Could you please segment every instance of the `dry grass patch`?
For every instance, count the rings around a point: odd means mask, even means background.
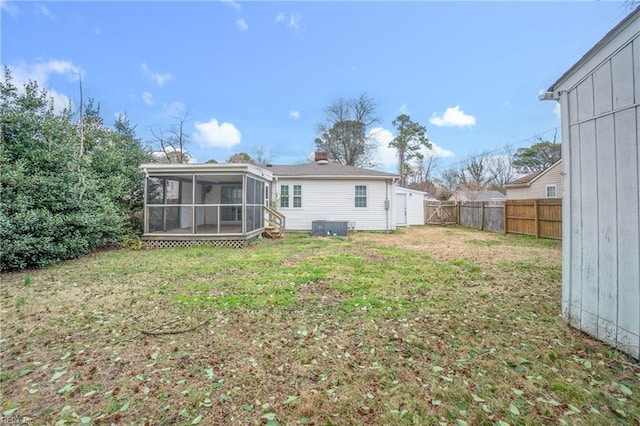
[[[345,238],[314,238],[293,234],[281,241],[261,240],[243,250],[203,247],[132,252],[123,250],[105,252],[42,270],[2,276],[0,381],[3,417],[30,419],[36,424],[314,424],[318,425],[385,424],[637,424],[640,418],[640,367],[622,354],[566,327],[560,317],[560,245],[552,242],[459,229],[417,227],[390,234],[361,233]]]

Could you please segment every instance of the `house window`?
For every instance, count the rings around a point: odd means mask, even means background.
[[[557,198],[557,185],[547,185],[546,188],[546,198]]]
[[[288,208],[289,206],[289,186],[287,185],[281,185],[280,192],[280,207],[284,208]]]
[[[302,193],[301,192],[301,185],[294,185],[293,188],[293,207],[296,208],[301,208]]]
[[[356,185],[355,188],[355,207],[358,208],[366,208],[367,206],[367,187],[363,185]]]

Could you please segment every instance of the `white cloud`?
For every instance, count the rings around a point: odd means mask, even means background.
[[[142,99],[144,103],[148,106],[152,106],[154,104],[153,95],[149,92],[144,92],[142,95]]]
[[[244,19],[243,18],[239,18],[241,19],[236,20],[236,26],[240,31],[244,31],[248,30],[248,25]]]
[[[174,78],[171,73],[161,73],[150,70],[146,63],[143,62],[141,65],[141,69],[144,77],[151,79],[153,82],[159,86],[163,86],[165,83]]]
[[[293,110],[289,113],[290,118],[295,119],[299,119],[301,115],[300,112],[301,111]]]
[[[175,101],[170,103],[165,103],[163,106],[163,112],[162,110],[163,115],[171,117],[178,117],[182,116],[185,110],[185,104],[179,101]]]
[[[54,111],[60,112],[65,108],[70,107],[72,104],[68,96],[57,91],[49,86],[50,79],[52,75],[60,75],[64,76],[70,81],[76,81],[83,74],[83,70],[69,61],[57,60],[50,60],[29,64],[23,63],[8,66],[11,72],[13,82],[21,94],[24,90],[24,86],[31,81],[35,81],[40,88],[46,89],[48,98],[53,98],[54,104]]]
[[[460,108],[460,106],[453,107],[447,108],[443,115],[439,117],[435,112],[430,119],[430,123],[438,126],[461,127],[471,126],[475,125],[476,121],[474,116],[465,114]]]
[[[503,102],[502,106],[505,108],[510,108],[508,109],[512,108],[512,104],[507,100]]]
[[[38,3],[34,5],[34,10],[36,15],[40,15],[48,18],[54,20],[52,19],[56,19],[50,9],[47,8],[44,4]]]
[[[408,105],[406,103],[401,105],[400,109],[399,109],[401,114],[409,114],[409,112]]]
[[[298,13],[290,14],[287,20],[287,14],[282,12],[275,16],[275,23],[280,23],[286,25],[290,28],[295,30],[299,30],[300,28],[301,15]]]
[[[41,87],[46,87],[52,74],[56,74],[66,76],[71,82],[79,79],[83,72],[81,68],[69,61],[57,60],[50,60],[29,64],[21,63],[17,65],[9,65],[13,79],[16,84],[21,85],[28,83],[30,80],[37,81]]]
[[[301,19],[301,18],[300,14],[292,14],[289,19],[289,27],[296,30],[299,29],[299,22]]]
[[[227,5],[228,5],[234,9],[238,12],[242,11],[241,10],[241,5],[233,0],[221,0],[221,2]]]
[[[559,102],[556,102],[554,106],[553,111],[554,115],[558,118],[559,121],[561,118],[561,107]]]
[[[390,131],[381,127],[379,127],[370,129],[368,136],[372,138],[376,142],[377,148],[374,157],[374,162],[380,164],[383,168],[388,169],[392,167],[397,166],[398,162],[397,155],[397,151],[393,148],[389,148],[389,143],[393,140],[394,136]]]
[[[455,156],[454,152],[453,152],[442,147],[438,145],[435,142],[431,141],[432,146],[431,150],[426,150],[426,154],[428,154],[428,152],[432,152],[435,157],[438,158],[448,158],[453,157]]]
[[[372,138],[376,143],[377,147],[374,157],[374,162],[378,163],[384,168],[388,170],[393,169],[393,167],[397,167],[398,162],[397,151],[396,149],[389,147],[389,143],[393,140],[394,136],[392,132],[381,127],[370,129],[368,136]],[[431,141],[432,147],[431,149],[423,148],[421,153],[426,156],[432,155],[437,158],[446,158],[453,157],[455,154],[451,151],[444,148]]]
[[[193,135],[193,139],[202,147],[222,148],[229,149],[241,142],[241,132],[231,123],[224,122],[219,124],[218,120],[213,118],[207,122],[196,122],[195,127],[196,131]]]
[[[0,0],[0,10],[1,12],[5,12],[10,16],[13,18],[17,18],[19,14],[19,10],[14,1]]]

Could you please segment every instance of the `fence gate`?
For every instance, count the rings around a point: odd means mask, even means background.
[[[458,223],[457,212],[457,206],[455,202],[451,203],[443,202],[425,202],[425,208],[426,224],[449,225]]]

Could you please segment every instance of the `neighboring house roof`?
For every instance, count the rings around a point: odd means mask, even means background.
[[[497,199],[506,199],[505,195],[498,191],[465,191],[457,190],[449,199],[449,201],[489,201]]]
[[[513,181],[505,185],[505,188],[510,188],[527,187],[534,183],[537,180],[546,174],[551,170],[562,163],[561,159],[546,169],[542,171],[538,171],[527,175]]]
[[[267,166],[266,169],[272,172],[274,176],[281,177],[299,177],[319,179],[334,179],[338,178],[363,179],[398,179],[399,175],[379,171],[350,166],[337,163],[319,164],[316,161],[298,165],[277,165]]]

